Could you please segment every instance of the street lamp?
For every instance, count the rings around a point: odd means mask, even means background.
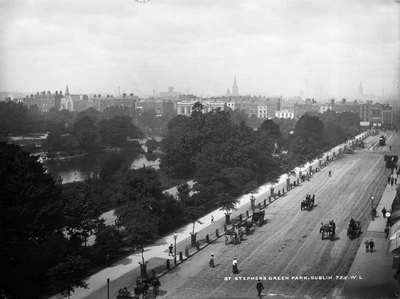
[[[374,196],[371,196],[371,207],[373,210],[373,206]]]
[[[176,242],[178,235],[175,231],[175,233],[173,235],[175,243],[175,247],[174,245],[175,249],[174,258],[174,264],[176,265],[177,264],[176,257]]]

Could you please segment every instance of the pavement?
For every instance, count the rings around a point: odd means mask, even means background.
[[[371,221],[368,227],[363,233],[363,240],[350,269],[347,276],[351,279],[345,281],[344,286],[343,294],[345,298],[400,298],[400,284],[395,275],[397,270],[398,265],[394,265],[394,253],[388,253],[389,240],[386,236],[385,230],[387,219],[383,217],[381,211],[383,207],[389,210],[395,197],[397,185],[387,184],[383,194],[379,203],[374,205],[378,213],[378,217]],[[372,239],[376,247],[373,252],[367,252],[366,247],[364,242]]]
[[[89,288],[76,288],[70,297],[71,299],[92,298],[116,298],[118,290],[125,287],[132,292],[136,278],[140,276],[139,262],[141,262],[142,258],[140,253],[134,253],[87,278],[86,282]],[[199,223],[195,223],[195,227],[193,230],[193,224],[189,224],[176,230],[177,235],[176,244],[176,249],[177,255],[180,251],[184,255],[187,248],[190,256],[196,253],[198,249],[190,247],[190,233],[194,230],[197,234],[197,240],[202,240],[201,247],[207,246],[204,241],[207,234],[213,241],[216,237],[217,228],[222,235],[225,221],[225,216],[224,211],[217,209],[199,219]],[[351,146],[351,141],[344,144],[339,145],[324,154],[322,157],[295,169],[294,170],[297,175],[284,174],[275,182],[271,183],[267,183],[259,187],[258,192],[253,194],[256,199],[255,204],[263,205],[264,201],[268,203],[279,198],[275,196],[271,196],[271,188],[274,188],[274,194],[276,194],[284,188],[287,193],[287,178],[292,185],[296,180],[296,186],[299,181],[298,174],[308,172],[311,166],[313,173],[326,161],[329,163],[339,157],[341,152],[347,147]],[[159,239],[153,244],[145,248],[144,259],[148,262],[147,267],[148,270],[155,269],[158,277],[164,275],[169,271],[161,265],[165,265],[168,259],[172,268],[174,264],[173,257],[168,255],[170,243],[175,245],[174,233],[171,233]],[[232,212],[231,219],[246,214],[246,210],[250,210],[250,193],[240,197],[236,210]],[[370,134],[366,132],[355,137],[365,139]],[[50,298],[55,299],[59,299],[64,298],[60,293]],[[113,217],[112,213],[107,213],[108,216]],[[215,218],[211,222],[211,216]],[[178,257],[177,261],[180,262]]]

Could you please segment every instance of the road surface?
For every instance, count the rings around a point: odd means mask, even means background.
[[[397,154],[400,149],[400,139],[395,133],[387,132],[387,146],[379,147],[377,143],[380,135],[371,136],[364,140],[365,148],[344,156],[313,176],[312,180],[297,187],[267,207],[266,213],[267,223],[261,227],[256,227],[255,232],[239,245],[225,245],[222,238],[196,255],[191,259],[161,278],[160,298],[257,298],[256,280],[243,280],[248,278],[262,277],[264,288],[262,298],[305,298],[340,297],[344,281],[362,239],[349,240],[346,234],[350,218],[360,221],[363,229],[370,223],[371,198],[373,195],[375,207],[383,192],[389,172],[385,167],[383,155],[388,152],[391,144],[393,152]],[[320,223],[334,220],[337,226],[335,240],[322,240],[319,233]],[[300,211],[300,203],[307,194],[316,194],[316,205],[312,211]],[[235,256],[238,261],[240,274],[232,275],[232,260]],[[212,252],[215,256],[216,268],[208,268],[208,260]],[[332,171],[332,177],[328,177],[328,170]],[[362,279],[363,273],[359,273],[358,279]]]

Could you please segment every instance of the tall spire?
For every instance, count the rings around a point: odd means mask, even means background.
[[[236,74],[234,77],[234,81],[232,89],[232,94],[233,96],[237,96],[239,95],[238,90],[238,88],[236,78]]]
[[[66,86],[65,96],[69,96],[69,94],[68,83]]]

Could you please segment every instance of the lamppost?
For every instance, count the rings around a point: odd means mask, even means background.
[[[374,196],[371,196],[371,209],[373,209],[373,206]]]
[[[175,247],[174,258],[174,262],[175,266],[177,264],[176,255],[176,242],[178,235],[176,232],[173,234],[175,244],[174,249]]]

